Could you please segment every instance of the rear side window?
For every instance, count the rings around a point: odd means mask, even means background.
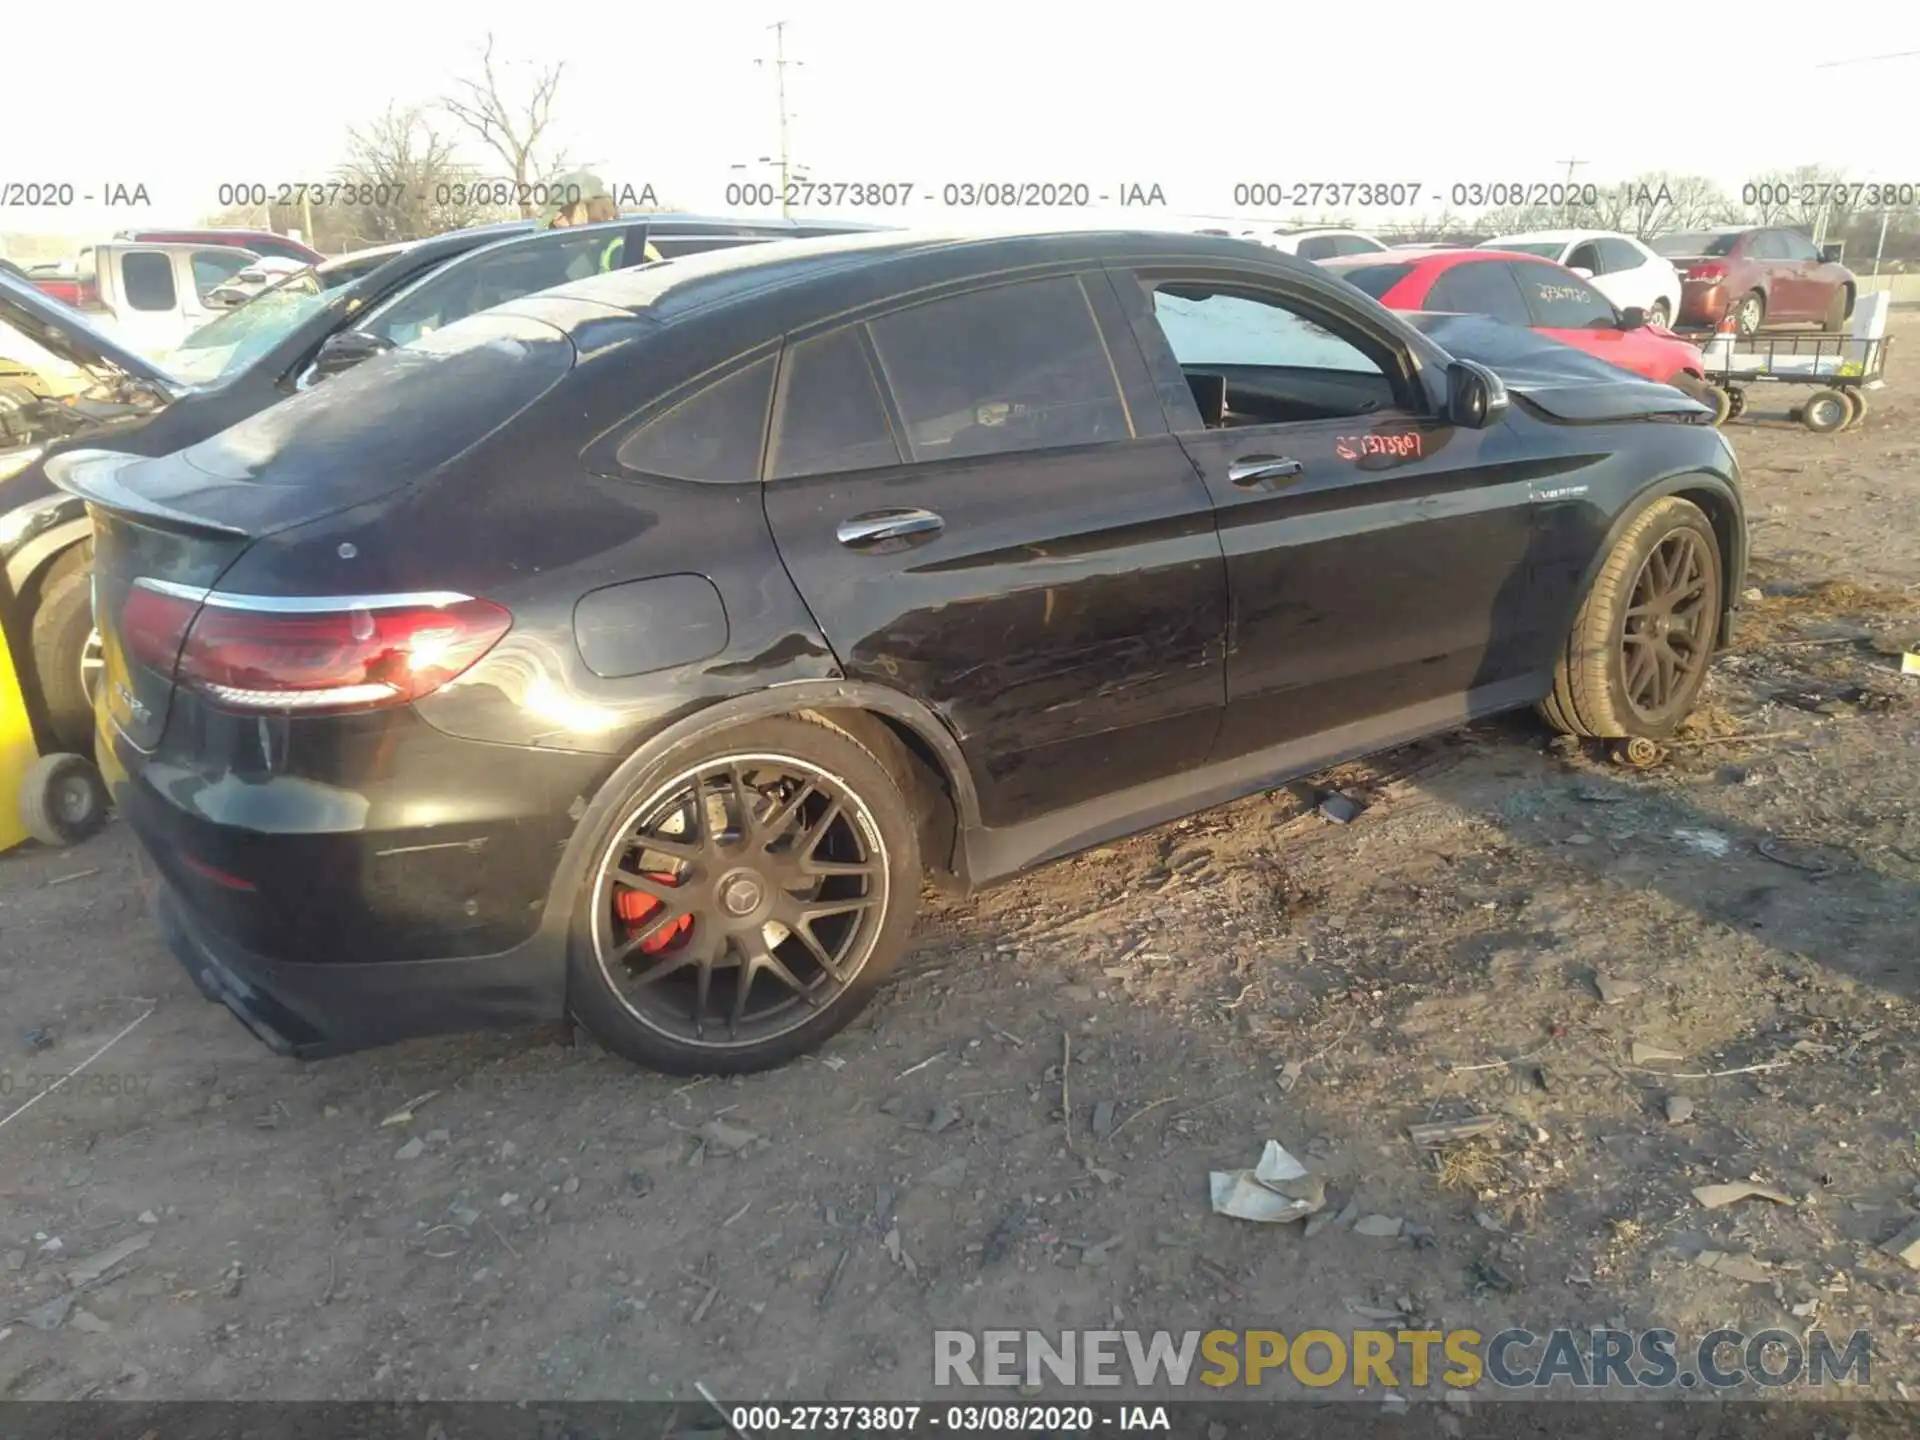
[[[1764,260],[1781,260],[1789,258],[1789,248],[1779,232],[1771,231],[1762,231],[1753,237],[1746,252],[1753,258]]]
[[[643,425],[621,443],[615,458],[625,469],[668,478],[725,483],[758,481],[777,357],[770,355],[700,389]]]
[[[1590,329],[1615,327],[1616,318],[1612,303],[1568,271],[1549,265],[1527,262],[1512,266],[1536,327],[1548,329]]]
[[[1383,298],[1389,291],[1410,273],[1413,265],[1406,263],[1389,263],[1374,265],[1364,265],[1341,269],[1336,272],[1339,278],[1356,287],[1376,300]]]
[[[1132,433],[1109,355],[1079,279],[1065,276],[1004,285],[929,302],[877,319],[870,327],[886,380],[906,424],[911,457],[917,461],[1029,451],[1129,438]]]
[[[1302,240],[1298,243],[1295,254],[1300,258],[1311,261],[1316,261],[1333,257],[1341,252],[1339,238],[1331,236],[1314,236]]]
[[[1584,269],[1594,274],[1604,273],[1604,267],[1598,246],[1595,242],[1589,241],[1577,245],[1567,257],[1564,262],[1569,268]]]
[[[1335,255],[1353,255],[1378,253],[1384,250],[1385,246],[1359,235],[1336,237],[1335,242]]]
[[[169,253],[154,251],[132,251],[122,255],[122,280],[127,302],[132,309],[139,311],[171,311],[177,303],[172,257]]]
[[[1425,310],[1449,313],[1480,314],[1525,328],[1533,323],[1527,306],[1507,264],[1493,261],[1458,264],[1443,272],[1434,283],[1423,306]]]
[[[852,326],[790,347],[785,358],[786,374],[775,422],[770,478],[777,479],[860,470],[901,463],[901,456],[857,328]]]

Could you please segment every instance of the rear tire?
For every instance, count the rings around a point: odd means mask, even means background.
[[[923,875],[914,809],[901,779],[866,744],[840,728],[798,717],[777,717],[727,729],[636,778],[595,840],[593,866],[577,898],[569,954],[569,1005],[574,1016],[608,1048],[641,1065],[676,1075],[741,1074],[773,1069],[817,1048],[863,1011],[907,947],[918,906]],[[752,797],[754,819],[742,818],[741,791]]]
[[[1631,521],[1607,557],[1579,611],[1555,669],[1553,690],[1539,708],[1550,726],[1581,738],[1667,738],[1689,713],[1706,678],[1718,632],[1722,583],[1719,544],[1708,517],[1696,505],[1675,496],[1655,500]]]
[[[1823,389],[1812,393],[1801,407],[1801,423],[1810,431],[1817,434],[1827,434],[1840,430],[1850,422],[1854,413],[1844,392],[1834,389]]]
[[[83,661],[93,629],[91,586],[91,544],[86,542],[58,556],[40,584],[38,604],[33,608],[30,635],[32,678],[39,706],[53,743],[63,750],[90,756],[93,751],[94,726],[92,705],[83,680]]]
[[[1671,329],[1672,312],[1665,299],[1657,299],[1646,312],[1648,324],[1664,329]]]
[[[106,823],[109,801],[104,781],[92,762],[78,755],[57,753],[43,756],[30,767],[22,782],[19,801],[21,822],[31,837],[50,847],[65,848],[95,835]]]

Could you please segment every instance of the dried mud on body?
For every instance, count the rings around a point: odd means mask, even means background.
[[[934,901],[908,962],[865,1018],[817,1057],[753,1080],[679,1083],[539,1034],[440,1040],[305,1066],[270,1057],[164,955],[145,917],[124,827],[74,851],[0,857],[0,1117],[152,1010],[82,1076],[0,1127],[0,1398],[674,1397],[927,1398],[934,1328],[1304,1328],[1607,1325],[1874,1332],[1871,1396],[1919,1384],[1920,1271],[1886,1247],[1920,1218],[1920,679],[1899,674],[1899,651],[1920,642],[1920,382],[1896,371],[1859,431],[1816,437],[1785,421],[1786,388],[1729,428],[1747,473],[1756,558],[1738,646],[1717,664],[1706,706],[1659,766],[1624,768],[1519,716],[1414,746],[1085,855],[969,901]],[[1302,1222],[1252,1225],[1210,1213],[1208,1174],[1247,1167],[1271,1138],[1325,1181],[1324,1206]],[[1455,1139],[1419,1146],[1409,1128],[1471,1121]]]

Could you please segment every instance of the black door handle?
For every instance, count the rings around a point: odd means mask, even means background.
[[[840,543],[851,548],[858,548],[887,541],[901,540],[938,533],[944,526],[944,518],[932,512],[916,508],[898,508],[868,512],[845,519],[839,524],[836,534]]]
[[[1253,455],[1233,461],[1228,470],[1228,478],[1236,487],[1249,488],[1266,483],[1296,478],[1304,473],[1304,466],[1296,460],[1284,457]]]

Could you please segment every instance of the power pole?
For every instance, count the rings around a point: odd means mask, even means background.
[[[775,36],[775,54],[774,63],[778,112],[779,139],[778,160],[781,212],[783,219],[789,215],[788,193],[789,167],[788,114],[785,96],[784,72],[788,63],[784,54],[784,30],[788,22],[783,20],[770,26]]]
[[[1563,208],[1570,217],[1576,208],[1576,199],[1573,189],[1573,181],[1575,170],[1589,162],[1576,158],[1556,162],[1566,165],[1566,191],[1563,198]]]

